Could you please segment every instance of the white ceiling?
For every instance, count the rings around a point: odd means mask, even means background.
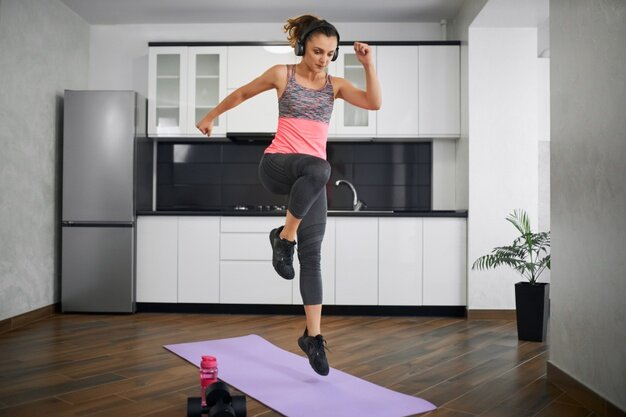
[[[307,13],[311,13],[333,22],[439,22],[443,19],[452,20],[458,13],[464,0],[284,0],[60,0],[90,24],[110,25],[114,24],[205,23],[270,22],[283,22],[289,17]]]

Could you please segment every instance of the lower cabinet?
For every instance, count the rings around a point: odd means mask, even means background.
[[[283,224],[283,217],[139,216],[137,223],[137,302],[259,304],[302,304],[299,281],[299,266],[297,251],[294,255],[295,279],[291,281],[280,278],[272,268],[272,254],[268,235],[270,230]],[[466,218],[382,218],[330,217],[327,221],[321,256],[324,304],[400,306],[466,306]]]
[[[281,225],[283,220],[279,217],[221,217],[220,249],[220,293],[219,302],[233,304],[292,304],[293,281],[283,279],[277,275],[272,266],[272,252],[269,240],[269,231]]]
[[[467,305],[466,262],[466,243],[467,237],[466,218],[424,218],[423,231],[424,238],[423,259],[423,304],[435,306],[450,305],[458,306]]]
[[[336,305],[378,305],[378,218],[336,218],[336,237],[335,242],[336,248],[335,269],[336,291]]]
[[[218,217],[188,217],[178,217],[178,303],[219,303],[220,278],[219,259],[220,249],[219,234],[220,226]]]
[[[137,302],[196,303],[219,303],[219,218],[211,217],[140,216],[137,220]]]
[[[423,248],[423,218],[379,218],[378,300],[380,305],[390,305],[413,306],[422,304],[423,266],[422,252]]]
[[[271,260],[257,261],[236,261],[231,260],[220,262],[221,273],[220,302],[230,304],[292,304],[292,281],[285,280],[278,276],[272,266]]]
[[[136,223],[137,235],[136,261],[137,265],[136,279],[137,293],[137,302],[178,302],[177,276],[178,272],[178,217],[165,217],[139,216]]]

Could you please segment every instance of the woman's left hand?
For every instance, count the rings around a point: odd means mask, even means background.
[[[354,42],[354,48],[358,61],[363,65],[371,65],[373,62],[371,50],[369,45],[365,43],[359,42]]]

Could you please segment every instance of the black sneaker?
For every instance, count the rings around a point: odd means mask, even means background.
[[[293,280],[295,273],[293,266],[293,258],[295,242],[280,238],[280,233],[284,226],[279,227],[270,231],[269,237],[273,252],[272,263],[275,270],[281,277],[288,280]]]
[[[308,335],[307,329],[305,329],[304,334],[298,340],[298,345],[308,357],[311,366],[315,372],[323,376],[329,375],[329,367],[325,352],[326,346],[326,342],[321,334],[314,337]]]

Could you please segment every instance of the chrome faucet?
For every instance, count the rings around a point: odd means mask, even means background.
[[[346,180],[338,180],[335,182],[335,186],[338,186],[342,184],[342,183],[347,185],[351,190],[353,194],[353,211],[357,211],[362,210],[360,209],[364,207],[364,203],[358,199],[357,192],[353,184]]]

